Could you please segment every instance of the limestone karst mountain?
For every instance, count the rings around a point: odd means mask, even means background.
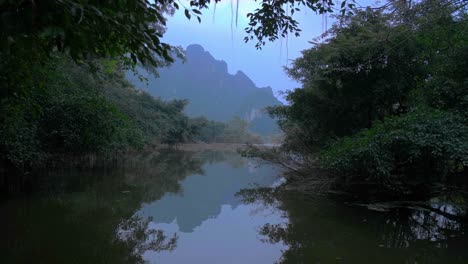
[[[152,95],[166,100],[177,99],[188,99],[189,103],[185,111],[190,117],[204,116],[209,119],[226,122],[237,116],[248,122],[250,130],[261,135],[270,135],[278,133],[278,129],[274,120],[270,118],[264,110],[265,107],[282,104],[274,95],[270,87],[258,88],[248,76],[241,71],[233,75],[229,73],[227,63],[221,60],[217,60],[200,45],[189,45],[186,50],[186,61],[178,60],[168,68],[158,69],[159,77],[157,78],[141,69],[140,73],[147,78],[147,82],[142,82],[129,73],[128,79],[138,87],[146,90]]]

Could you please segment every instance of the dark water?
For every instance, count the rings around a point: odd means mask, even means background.
[[[456,207],[434,200],[433,208],[438,210],[402,209],[378,212],[362,207],[307,196],[276,193],[264,188],[238,193],[241,189],[272,186],[280,180],[276,169],[268,166],[260,166],[233,153],[213,152],[195,153],[168,151],[158,154],[154,153],[108,163],[95,162],[91,168],[54,170],[43,174],[44,181],[31,195],[8,199],[0,202],[0,223],[3,228],[0,244],[0,263],[255,263],[468,263],[468,244],[465,221],[452,216],[460,213]]]

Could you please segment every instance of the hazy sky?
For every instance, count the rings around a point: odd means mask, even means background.
[[[226,61],[228,65],[228,71],[233,74],[241,70],[251,78],[258,87],[270,86],[274,89],[275,95],[281,99],[277,92],[292,89],[301,86],[289,78],[284,72],[283,67],[299,56],[301,51],[311,47],[309,41],[324,32],[326,24],[330,27],[332,19],[316,14],[309,10],[294,14],[295,18],[299,21],[302,32],[300,37],[291,37],[271,43],[267,43],[261,50],[256,50],[254,41],[245,44],[243,40],[246,35],[244,29],[248,22],[246,15],[257,7],[258,3],[252,0],[232,0],[233,8],[231,8],[231,0],[225,0],[217,4],[215,13],[213,3],[209,10],[204,10],[201,24],[194,18],[188,20],[183,13],[183,7],[168,21],[167,30],[163,40],[172,45],[179,45],[185,48],[190,44],[200,44],[217,59]],[[235,24],[236,1],[239,1],[239,14],[237,28]],[[372,2],[369,0],[362,0],[358,3]],[[234,20],[231,32],[231,19]],[[181,1],[188,6],[188,1]]]

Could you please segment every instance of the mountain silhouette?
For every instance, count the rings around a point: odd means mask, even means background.
[[[159,77],[148,74],[144,69],[139,69],[139,73],[147,78],[147,84],[129,73],[127,78],[136,86],[147,91],[154,96],[167,100],[178,99],[188,99],[189,103],[186,109],[186,114],[192,117],[204,116],[209,119],[223,122],[227,122],[237,116],[248,122],[250,130],[261,135],[269,135],[278,133],[278,129],[274,120],[269,117],[263,108],[270,106],[281,105],[270,87],[258,88],[252,80],[244,73],[240,71],[233,75],[229,73],[227,63],[221,60],[217,60],[201,46],[196,44],[187,46],[186,53],[186,61],[176,60],[170,67],[158,69]]]

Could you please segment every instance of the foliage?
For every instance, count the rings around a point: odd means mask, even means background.
[[[36,59],[40,59],[57,50],[67,52],[74,60],[82,60],[91,56],[104,57],[120,57],[133,67],[139,62],[143,65],[158,66],[166,61],[172,61],[171,46],[161,41],[164,31],[166,22],[164,15],[173,13],[175,9],[179,9],[179,1],[169,0],[151,1],[145,0],[127,1],[89,1],[67,0],[62,1],[52,0],[41,1],[13,0],[0,1],[0,6],[2,21],[0,28],[0,44],[2,52],[2,57],[26,58],[24,53],[33,52],[38,53]],[[246,32],[255,35],[258,40],[257,47],[265,44],[264,39],[275,40],[280,35],[291,33],[299,34],[298,22],[291,17],[302,6],[320,13],[332,12],[335,1],[331,0],[313,0],[279,1],[263,0],[259,9],[248,15],[251,22]],[[190,7],[183,6],[185,14],[188,19],[195,15],[200,22],[201,9],[208,8],[210,2],[216,3],[221,0],[199,0],[190,2]],[[341,6],[343,11],[348,7],[352,7],[353,3],[343,0]],[[254,37],[246,37],[246,41]]]
[[[84,92],[76,89],[73,94],[62,91],[53,95],[49,95],[49,105],[45,105],[39,121],[40,125],[39,136],[43,145],[49,146],[51,152],[58,153],[70,152],[71,153],[82,154],[101,151],[114,142],[119,134],[117,130],[127,128],[126,119],[117,109],[106,101],[102,96],[83,93]]]
[[[42,75],[41,79],[42,87],[38,87],[28,93],[20,94],[15,98],[4,98],[2,104],[2,111],[0,115],[1,153],[1,159],[6,160],[18,167],[37,165],[52,155],[57,156],[65,154],[75,155],[103,151],[116,142],[126,140],[131,141],[130,128],[126,118],[112,105],[103,97],[93,85],[92,77],[85,75],[83,70],[78,71],[76,66],[70,68],[70,64],[62,58],[55,58],[36,72]]]
[[[319,14],[332,13],[334,9],[340,11],[341,14],[344,14],[355,6],[354,1],[350,0],[343,0],[339,1],[331,0],[261,0],[259,4],[259,8],[253,12],[246,15],[249,20],[249,25],[245,30],[248,35],[243,40],[247,42],[255,39],[257,42],[255,46],[260,49],[268,41],[274,41],[281,37],[286,37],[289,33],[299,37],[301,30],[298,21],[293,18],[295,12],[299,12],[301,8],[310,9]],[[207,8],[210,2],[220,2],[221,0],[200,0],[196,1],[190,1],[190,5],[200,9]],[[237,4],[236,10],[238,10],[239,0]],[[339,8],[334,7],[339,4]],[[236,23],[237,21],[237,11],[236,13]]]
[[[443,182],[450,173],[457,173],[468,167],[468,128],[460,117],[451,113],[432,110],[418,110],[398,117],[391,117],[375,124],[369,129],[365,129],[350,137],[345,137],[339,140],[321,153],[322,165],[337,172],[346,177],[344,181],[352,183],[361,182],[375,183],[387,188],[398,186],[412,182],[411,184],[435,181]]]
[[[158,61],[154,58],[153,53],[166,60],[170,60],[170,45],[160,42],[163,32],[160,27],[165,25],[164,13],[172,12],[170,6],[163,1],[152,2],[144,0],[130,1],[77,1],[73,0],[59,1],[52,0],[42,1],[28,1],[24,0],[16,1],[7,0],[1,2],[2,17],[1,36],[0,34],[3,55],[14,55],[19,49],[25,49],[29,52],[43,52],[47,55],[55,50],[66,51],[74,60],[81,60],[90,56],[107,57],[123,56],[128,54],[133,63],[139,62],[145,64],[158,65]]]
[[[203,117],[195,118],[190,120],[196,132],[193,139],[195,140],[202,141],[208,143],[260,143],[262,142],[261,138],[257,135],[252,133],[248,130],[248,123],[238,117],[233,118],[232,120],[227,123],[225,123],[209,120]]]
[[[173,14],[181,2],[172,0],[151,1],[145,0],[102,1],[54,0],[36,1],[18,0],[5,0],[0,2],[0,13],[2,22],[0,26],[0,73],[0,79],[4,86],[0,95],[11,94],[34,84],[34,76],[29,66],[46,60],[51,53],[58,51],[67,53],[76,61],[82,62],[91,58],[120,58],[125,65],[134,69],[137,63],[146,66],[158,67],[172,61],[175,53],[180,55],[180,50],[162,42],[161,39],[165,31],[166,20],[164,16]],[[330,13],[337,9],[344,15],[348,11],[355,6],[352,0],[283,0],[279,1],[262,0],[258,9],[247,15],[250,21],[245,41],[256,39],[258,48],[265,44],[265,40],[272,41],[291,33],[299,35],[300,31],[299,24],[292,16],[302,8],[310,9],[321,14]],[[195,15],[200,22],[201,10],[208,8],[209,4],[221,0],[198,0],[189,2],[191,7],[183,6],[187,19]],[[339,8],[335,7],[339,3]]]
[[[244,120],[236,116],[227,123],[227,126],[222,135],[222,142],[235,143],[249,143],[253,144],[262,142],[261,138],[257,135],[249,132],[248,127],[248,123]]]
[[[164,101],[157,99],[145,92],[135,88],[126,81],[122,73],[117,72],[108,76],[102,91],[109,102],[114,105],[126,115],[142,136],[143,144],[164,143],[172,144],[190,141],[195,132],[189,123],[189,119],[183,112],[188,101],[182,100]]]
[[[425,60],[429,62],[426,65],[426,71],[430,73],[425,83],[423,97],[428,105],[432,107],[456,112],[462,115],[468,122],[468,75],[465,73],[468,66],[468,15],[465,11],[455,16],[451,15],[455,7],[445,8],[435,1],[429,1],[423,7],[431,11],[427,16],[419,18],[423,21],[418,37],[418,41],[417,45],[424,47]],[[435,22],[425,22],[430,19]]]
[[[26,169],[40,165],[53,159],[66,159],[72,156],[79,156],[95,153],[106,154],[161,143],[172,145],[192,141],[242,143],[260,142],[259,137],[252,135],[247,129],[246,122],[238,118],[227,124],[200,118],[189,119],[183,112],[187,102],[186,100],[163,101],[153,97],[147,93],[132,86],[125,80],[123,72],[119,69],[119,65],[109,61],[96,60],[85,64],[77,64],[69,57],[59,54],[53,54],[49,61],[43,66],[34,69],[40,76],[41,86],[27,93],[19,94],[14,98],[6,98],[2,100],[0,118],[0,159],[16,167]]]
[[[205,117],[199,117],[190,119],[191,125],[196,128],[197,132],[196,137],[195,135],[194,140],[210,143],[215,142],[220,142],[222,133],[226,130],[226,124],[221,122],[206,119]]]
[[[270,113],[280,119],[279,124],[285,134],[283,149],[299,155],[304,167],[315,167],[313,156],[320,156],[320,169],[331,171],[330,178],[343,185],[376,184],[384,189],[405,190],[414,183],[437,184],[456,174],[466,174],[468,161],[467,84],[466,68],[468,27],[465,4],[448,1],[427,0],[412,4],[405,1],[392,1],[386,9],[355,10],[355,14],[344,16],[324,36],[323,42],[314,44],[312,48],[303,52],[303,56],[295,60],[287,72],[293,78],[302,83],[302,88],[291,91],[286,95],[290,105],[270,108]],[[311,181],[319,176],[308,175]]]
[[[86,64],[78,65],[66,56],[54,54],[45,65],[36,70],[41,77],[41,86],[27,93],[20,94],[15,98],[6,98],[2,100],[0,119],[0,158],[17,167],[29,168],[51,159],[94,153],[105,153],[141,147],[153,143],[168,143],[173,144],[190,140],[195,132],[189,125],[189,118],[183,114],[186,101],[177,101],[163,102],[142,91],[136,89],[127,83],[116,65],[113,70],[105,71],[104,62],[96,61],[92,62],[94,66],[93,70]]]
[[[352,134],[363,128],[369,128],[374,120],[382,120],[385,115],[399,112],[405,108],[408,91],[415,86],[415,76],[418,72],[417,55],[416,45],[411,44],[412,36],[405,26],[394,26],[389,16],[379,11],[367,10],[357,12],[356,15],[345,17],[341,24],[333,26],[329,34],[331,35],[325,42],[303,52],[303,56],[297,59],[287,71],[290,76],[303,83],[303,89],[296,89],[288,94],[287,99],[292,105],[288,107],[273,108],[270,112],[281,119],[280,124],[284,130],[300,131],[300,135],[289,134],[293,137],[301,137],[307,146],[322,145],[335,138]]]
[[[37,130],[37,119],[32,117],[35,109],[32,107],[31,98],[20,98],[22,99],[12,100],[7,102],[4,100],[1,105],[0,114],[0,145],[1,159],[6,160],[17,166],[28,166],[32,161],[39,162],[43,161],[44,155],[40,149],[40,143],[36,136]]]
[[[1,121],[2,133],[1,152],[4,158],[18,164],[28,160],[39,160],[44,153],[40,150],[44,142],[55,145],[54,149],[63,151],[73,147],[78,153],[103,149],[105,145],[113,145],[116,137],[128,137],[121,134],[139,134],[130,128],[126,128],[127,132],[114,128],[119,123],[126,123],[123,127],[137,123],[145,131],[156,131],[155,127],[143,127],[142,119],[128,123],[115,108],[105,103],[100,95],[88,94],[89,89],[82,90],[65,77],[60,80],[65,85],[57,90],[45,91],[58,83],[51,84],[50,69],[43,68],[57,52],[67,53],[76,62],[90,62],[97,58],[116,58],[126,66],[135,67],[137,62],[145,66],[160,66],[172,61],[171,51],[174,49],[160,40],[165,30],[165,15],[172,14],[179,6],[176,1],[169,0],[152,2],[147,0],[129,1],[78,1],[74,0],[18,1],[7,0],[0,2],[1,17],[0,30],[0,80],[2,84],[0,95],[2,114]],[[273,36],[281,31],[298,31],[297,24],[282,12],[280,24],[272,23],[268,6],[274,5],[275,10],[282,10],[282,3],[272,3],[265,0],[261,8],[255,12],[261,15],[251,19],[265,24],[265,32],[256,31],[260,39],[267,35]],[[187,127],[189,121],[182,119],[177,119],[167,133],[179,141],[187,139],[188,135],[181,133],[180,127]],[[289,5],[303,5],[321,12],[328,12],[333,1],[328,1],[324,6],[321,1],[311,0],[293,2]],[[190,20],[192,14],[201,15],[200,9],[206,8],[210,1],[190,1],[191,9],[184,7],[186,15]],[[100,122],[90,123],[90,116],[101,116]],[[94,63],[89,63],[90,71],[96,71]],[[52,123],[47,127],[39,127],[46,121]],[[54,98],[49,98],[54,93],[64,93]],[[89,124],[89,130],[77,129]],[[65,86],[78,91],[66,91]],[[43,134],[43,143],[37,136]],[[94,129],[103,133],[92,133]],[[50,113],[61,112],[55,116]]]
[[[221,136],[221,142],[232,143],[260,143],[262,142],[261,138],[257,135],[253,134],[248,131],[248,123],[240,118],[239,117],[235,117],[228,122],[226,128]]]

